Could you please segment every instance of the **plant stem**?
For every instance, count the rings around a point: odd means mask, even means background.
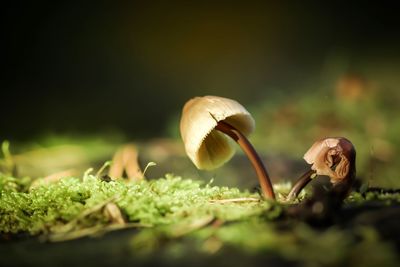
[[[249,159],[253,166],[256,172],[262,191],[264,197],[274,199],[275,201],[275,194],[268,174],[266,169],[259,156],[252,145],[244,135],[238,130],[231,125],[223,121],[219,121],[216,127],[216,129],[226,134],[236,141],[245,153]]]
[[[312,180],[311,176],[315,173],[315,171],[310,169],[299,178],[294,185],[289,193],[287,197],[287,200],[291,201],[295,199],[299,194],[304,187]]]

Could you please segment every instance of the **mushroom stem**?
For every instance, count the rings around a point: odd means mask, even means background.
[[[268,198],[275,199],[275,194],[268,174],[266,169],[257,153],[254,148],[245,136],[238,130],[231,125],[223,121],[219,121],[216,127],[216,129],[226,134],[236,141],[245,153],[249,159],[253,166],[255,170],[262,190],[263,196]]]
[[[292,188],[287,197],[287,200],[291,201],[298,197],[299,194],[306,185],[312,180],[311,176],[315,173],[315,171],[310,169],[306,172],[299,178],[298,179]]]

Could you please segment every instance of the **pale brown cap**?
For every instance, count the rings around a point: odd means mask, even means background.
[[[205,96],[203,97],[196,97],[191,99],[184,105],[180,125],[180,130],[186,152],[189,157],[198,169],[213,169],[222,165],[233,156],[235,148],[232,140],[227,135],[215,129],[219,121],[224,121],[231,125],[241,132],[245,137],[255,130],[255,124],[254,120],[248,111],[240,104],[236,101],[231,99],[215,96]]]

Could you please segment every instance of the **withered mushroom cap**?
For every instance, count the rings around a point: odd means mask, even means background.
[[[254,120],[248,111],[240,104],[234,100],[226,98],[214,96],[205,96],[203,97],[196,97],[191,99],[184,105],[180,125],[180,130],[186,152],[189,157],[198,169],[213,169],[219,167],[231,158],[234,153],[234,145],[232,140],[223,133],[215,129],[219,121],[225,121],[237,129],[246,136],[255,130],[255,124]]]
[[[355,171],[354,163],[355,159],[355,151],[353,146],[350,141],[342,137],[336,138],[326,138],[315,142],[309,150],[305,153],[304,158],[308,164],[312,164],[311,169],[316,171],[317,175],[325,175],[330,177],[332,183],[335,184],[341,181],[347,177],[354,176],[348,174],[353,174]]]

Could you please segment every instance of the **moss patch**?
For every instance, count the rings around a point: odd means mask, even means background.
[[[51,184],[42,184],[30,189],[31,180],[10,177],[4,175],[0,176],[0,231],[4,237],[13,237],[22,233],[32,236],[38,236],[40,241],[63,241],[88,236],[97,236],[109,231],[124,228],[134,228],[138,230],[127,233],[127,237],[111,246],[107,245],[111,250],[95,257],[109,259],[116,246],[127,254],[123,257],[124,263],[155,263],[163,265],[192,262],[195,257],[198,262],[205,264],[209,262],[224,262],[228,259],[236,259],[231,262],[232,266],[248,263],[271,262],[295,263],[305,266],[336,266],[341,265],[364,266],[398,266],[399,262],[395,245],[385,240],[378,222],[379,216],[386,216],[383,221],[390,221],[399,215],[398,205],[400,197],[398,193],[378,191],[353,193],[345,202],[343,209],[337,216],[337,223],[314,227],[301,218],[288,218],[285,211],[296,203],[276,203],[262,200],[258,194],[227,187],[219,187],[197,181],[169,175],[160,179],[136,182],[108,181],[87,173],[82,178],[68,177]],[[48,262],[56,265],[60,259],[43,255],[46,243],[38,242],[28,256],[38,260],[44,257],[49,257]],[[104,209],[110,203],[114,204],[120,211],[126,223],[122,225],[116,224]],[[10,257],[18,246],[13,242],[2,252],[10,254],[1,259],[9,263],[18,262],[18,256]],[[378,213],[371,216],[372,222],[360,210],[367,207],[368,212],[373,212],[365,205],[372,202],[379,205]],[[287,185],[275,186],[280,198],[290,189]],[[85,255],[85,251],[74,249],[75,245],[67,246],[70,254]],[[94,241],[90,243],[90,251],[96,250],[96,246],[107,246],[102,242]],[[397,226],[384,225],[391,235],[396,232]],[[341,220],[347,213],[352,215],[348,218]]]
[[[115,181],[106,182],[92,175],[86,175],[81,179],[71,177],[65,178],[54,184],[42,185],[27,191],[28,185],[22,180],[4,176],[0,176],[0,215],[0,231],[4,233],[14,233],[27,232],[31,235],[58,232],[61,226],[71,223],[75,223],[74,228],[80,228],[109,223],[107,217],[101,213],[101,207],[110,202],[115,203],[129,222],[141,223],[145,227],[172,224],[191,219],[206,216],[227,221],[238,220],[257,215],[271,207],[270,203],[261,200],[258,194],[251,194],[247,192],[241,192],[235,188],[219,187],[208,184],[204,185],[200,182],[168,175],[164,178],[148,181],[133,182]],[[240,198],[244,201],[219,203],[219,200]]]

